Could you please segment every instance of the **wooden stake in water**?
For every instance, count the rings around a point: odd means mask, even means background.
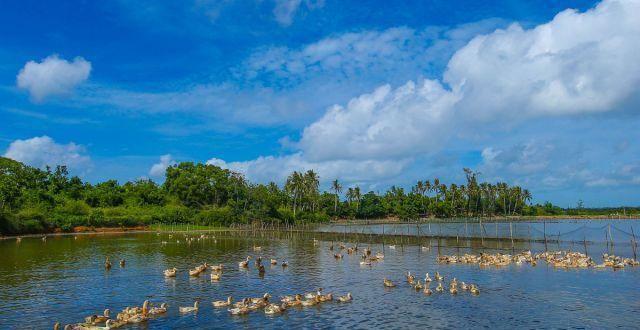
[[[543,230],[544,238],[545,248],[545,252],[547,252],[547,246],[546,229],[546,221],[543,221]]]
[[[632,236],[633,238],[632,245],[634,257],[634,260],[638,261],[637,260],[636,252],[637,246],[635,234],[633,228],[633,226],[629,226],[631,227]]]

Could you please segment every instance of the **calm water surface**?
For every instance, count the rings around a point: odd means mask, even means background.
[[[426,328],[638,328],[640,323],[640,268],[627,268],[619,271],[605,270],[556,270],[542,262],[535,268],[528,265],[482,269],[474,265],[440,265],[435,262],[438,250],[422,251],[418,245],[397,246],[395,250],[384,247],[385,260],[370,267],[359,266],[359,256],[345,254],[344,260],[335,260],[328,247],[333,243],[328,240],[313,244],[312,234],[270,235],[246,235],[214,234],[216,238],[185,244],[183,234],[176,234],[170,239],[168,235],[145,234],[89,235],[50,237],[45,243],[38,238],[25,238],[18,244],[13,240],[0,241],[0,329],[48,329],[57,321],[63,324],[80,322],[84,317],[109,308],[115,314],[126,306],[139,305],[146,299],[156,302],[167,302],[170,306],[168,314],[140,326],[128,326],[124,329],[207,328],[336,328],[369,329]],[[267,316],[261,311],[238,317],[232,316],[224,309],[214,309],[210,302],[231,295],[235,298],[256,297],[268,292],[275,296],[312,291],[318,287],[340,295],[351,291],[355,299],[349,304],[326,303],[316,307],[289,310],[282,316]],[[424,277],[424,273],[439,271],[449,280],[453,277],[480,285],[481,294],[475,297],[465,293],[457,295],[435,294],[429,297],[413,290],[405,283],[403,274],[407,269]],[[267,266],[266,274],[262,279],[254,267],[241,271],[236,264],[248,255],[289,260],[289,268]],[[186,270],[204,262],[211,264],[223,263],[226,267],[221,282],[211,282],[208,272],[199,278],[190,278]],[[441,247],[441,254],[495,252],[488,249]],[[180,316],[177,307],[191,305],[199,298],[202,306],[197,314]],[[176,266],[180,271],[176,279],[165,279],[162,271]],[[385,289],[382,285],[383,276],[398,281],[398,288]],[[115,266],[109,271],[104,271],[103,264],[105,256],[110,256]],[[122,258],[127,260],[126,268],[119,268],[118,262]],[[253,252],[253,244],[263,246],[261,253]],[[383,250],[382,244],[372,244],[373,251]],[[534,245],[533,250],[545,249]]]

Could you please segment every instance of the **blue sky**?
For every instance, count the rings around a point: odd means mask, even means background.
[[[3,4],[0,23],[0,154],[40,167],[58,163],[67,164],[73,172],[94,183],[111,177],[124,181],[147,176],[159,181],[166,166],[181,161],[207,162],[244,172],[251,180],[281,182],[289,171],[315,168],[325,183],[335,178],[366,189],[383,190],[391,184],[410,185],[416,180],[438,177],[447,182],[462,182],[462,167],[476,168],[487,181],[503,180],[530,188],[536,201],[549,200],[563,206],[575,205],[580,198],[589,206],[640,205],[639,89],[640,13],[638,3],[631,0],[579,1],[514,1],[340,1],[320,0],[232,1],[157,1],[67,1],[55,4],[44,1],[11,1]]]

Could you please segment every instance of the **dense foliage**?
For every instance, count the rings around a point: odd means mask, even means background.
[[[255,221],[282,223],[327,221],[332,218],[376,218],[393,217],[401,219],[414,219],[424,217],[463,217],[561,214],[563,210],[550,204],[530,206],[531,193],[516,186],[512,188],[505,183],[491,184],[477,181],[477,174],[465,168],[467,180],[465,185],[443,184],[437,179],[418,182],[410,191],[394,186],[381,195],[371,192],[364,193],[356,186],[345,189],[338,180],[332,182],[330,191],[320,192],[319,176],[313,171],[291,173],[282,189],[276,184],[252,184],[239,174],[216,166],[186,162],[167,168],[164,184],[160,185],[146,178],[120,185],[115,179],[93,185],[69,174],[64,166],[43,170],[27,166],[15,161],[0,157],[0,233],[23,233],[46,232],[56,229],[68,231],[78,226],[113,227],[147,225],[153,223],[188,223],[196,225],[214,225],[227,226],[233,223],[249,223]]]

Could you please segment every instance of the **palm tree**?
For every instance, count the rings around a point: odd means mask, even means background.
[[[359,208],[361,196],[360,188],[357,185],[354,189],[354,197],[357,202],[356,209],[358,212],[359,210]]]
[[[332,190],[333,190],[335,194],[334,212],[337,216],[337,206],[339,197],[339,193],[342,191],[342,187],[337,179],[335,179],[332,183]]]

